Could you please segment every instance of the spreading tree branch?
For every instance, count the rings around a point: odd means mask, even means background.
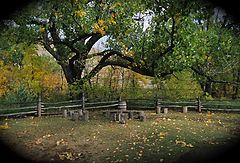
[[[214,79],[214,77],[208,75],[203,71],[202,71],[200,67],[196,68],[195,67],[191,67],[192,70],[197,74],[201,76],[206,78],[208,82],[215,83],[230,84],[236,85],[240,85],[240,82],[229,81],[225,80],[218,80]]]

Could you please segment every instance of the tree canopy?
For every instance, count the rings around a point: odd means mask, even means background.
[[[153,2],[144,0],[135,1],[117,0],[102,0],[98,1],[90,0],[59,0],[45,1],[43,0],[32,3],[22,10],[13,14],[11,20],[5,21],[5,25],[8,27],[1,35],[5,35],[7,41],[3,41],[1,45],[23,42],[41,44],[52,55],[63,70],[68,83],[72,84],[77,82],[81,85],[94,76],[104,67],[109,66],[118,66],[129,69],[143,75],[155,77],[165,77],[170,74],[186,69],[191,69],[199,76],[214,80],[213,69],[225,65],[237,65],[236,58],[239,58],[238,31],[238,27],[231,23],[227,15],[221,16],[221,11],[208,4],[198,0],[189,1],[185,0],[181,1],[177,0],[157,0]],[[102,38],[105,38],[105,47],[94,53],[89,53],[95,44]],[[98,58],[98,63],[92,66],[91,71],[85,72],[86,61],[94,57]]]

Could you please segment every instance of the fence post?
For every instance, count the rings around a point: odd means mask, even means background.
[[[82,110],[85,111],[85,95],[83,91],[82,94]]]
[[[197,99],[197,108],[198,112],[202,112],[201,111],[202,106],[201,101],[199,96]]]
[[[161,99],[157,99],[156,104],[156,114],[160,114],[161,112],[161,108],[160,103]]]
[[[168,108],[163,108],[163,113],[166,114],[168,113]]]
[[[187,113],[188,109],[188,107],[187,106],[183,106],[183,113]]]
[[[41,117],[42,106],[41,102],[42,104],[41,99],[41,94],[38,95],[37,109],[37,116],[40,117]]]
[[[67,110],[65,108],[63,111],[63,117],[66,118],[67,118]]]
[[[125,101],[119,101],[118,104],[118,109],[122,111],[126,111],[127,109],[127,102]]]

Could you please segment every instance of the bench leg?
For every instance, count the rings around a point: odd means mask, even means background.
[[[164,108],[163,111],[164,114],[167,114],[168,112],[168,108]]]
[[[187,106],[183,106],[183,113],[187,113],[188,109],[188,107]]]
[[[128,114],[128,118],[131,119],[135,118],[134,117],[133,111],[132,113],[131,110]]]
[[[116,121],[117,119],[117,114],[115,113],[111,113],[110,116],[110,120],[112,121]]]

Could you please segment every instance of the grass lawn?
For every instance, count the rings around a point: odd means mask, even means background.
[[[112,122],[102,115],[102,111],[90,111],[90,117],[89,122],[75,121],[59,116],[29,117],[20,119],[7,119],[2,122],[3,124],[7,123],[7,127],[0,129],[0,139],[16,151],[22,156],[35,161],[46,161],[77,162],[142,162],[186,162],[190,159],[202,159],[209,158],[216,155],[220,155],[232,144],[237,140],[240,132],[240,113],[212,113],[210,118],[206,112],[200,113],[193,112],[183,113],[171,111],[167,114],[155,114],[154,111],[146,111],[147,118],[147,122],[140,122],[138,119],[128,120],[126,124],[120,124],[116,122]]]

